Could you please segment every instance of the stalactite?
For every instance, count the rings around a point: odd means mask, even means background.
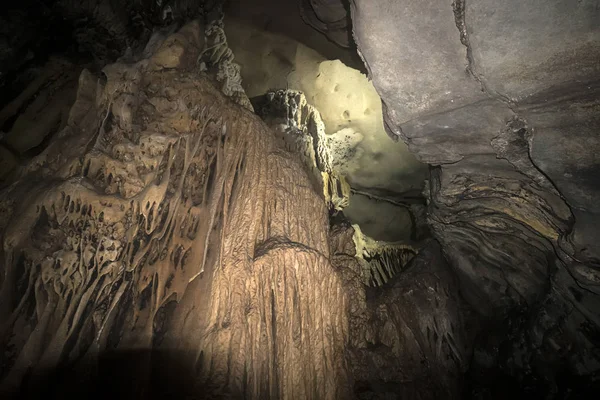
[[[356,252],[375,254],[383,248],[382,254],[391,255],[402,250],[401,246],[395,248],[388,244],[374,242],[348,223],[333,226],[330,236],[332,261],[343,280],[343,287],[348,293],[349,338],[348,355],[357,391],[364,398],[400,398],[419,399],[460,398],[461,389],[459,378],[468,366],[472,339],[466,325],[466,305],[460,297],[458,284],[444,258],[437,242],[429,241],[418,246],[418,254],[411,258],[410,265],[398,272],[384,285],[377,287],[368,287],[371,282],[377,286],[377,279],[384,280],[385,276],[369,276],[370,282],[365,278],[365,267],[370,274],[375,267],[367,264]],[[388,270],[383,263],[378,263],[377,268]],[[396,258],[391,266],[401,266]]]
[[[377,241],[369,237],[361,231],[360,227],[356,224],[351,226],[354,229],[353,240],[356,250],[356,256],[361,267],[361,275],[364,283],[369,286],[381,286],[386,283],[403,269],[416,254],[418,254],[420,245],[411,243],[397,242],[389,242]]]

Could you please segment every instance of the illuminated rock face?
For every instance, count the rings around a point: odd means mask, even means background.
[[[269,30],[262,30],[256,26],[230,16],[226,21],[225,29],[229,43],[235,54],[235,59],[242,67],[243,85],[249,97],[257,98],[274,89],[298,90],[304,94],[308,103],[316,108],[321,115],[335,173],[345,176],[352,190],[349,204],[344,210],[344,215],[354,223],[360,223],[363,231],[378,240],[395,241],[410,237],[413,229],[411,219],[415,214],[412,209],[398,204],[404,199],[421,197],[420,193],[428,173],[428,166],[416,160],[403,141],[391,141],[385,130],[382,115],[381,100],[369,79],[361,72],[344,64],[339,60],[328,60],[324,55],[331,57],[331,52],[321,54],[297,41]],[[255,9],[248,3],[240,8],[249,12]]]
[[[93,376],[101,371],[106,352],[145,351],[127,372],[133,379],[118,390],[137,396],[154,396],[152,373],[161,349],[168,353],[160,362],[162,371],[179,368],[194,377],[190,392],[237,398],[347,398],[350,387],[344,350],[348,335],[345,291],[329,260],[327,205],[315,189],[298,155],[290,153],[258,117],[222,96],[196,69],[195,61],[201,49],[201,27],[193,24],[159,46],[152,57],[138,62],[113,64],[104,69],[104,79],[98,79],[86,71],[81,75],[79,92],[66,127],[42,154],[32,160],[0,198],[0,229],[2,241],[2,265],[0,331],[2,390],[14,390],[24,383],[27,388],[66,392],[57,379],[49,390],[42,384],[46,370],[59,366],[79,371],[76,381],[93,382]],[[110,385],[93,389],[110,392]]]

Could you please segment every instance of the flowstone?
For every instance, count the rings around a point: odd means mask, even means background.
[[[374,240],[362,232],[359,225],[353,224],[352,226],[354,233],[352,237],[356,252],[356,257],[359,262],[360,267],[360,274],[365,285],[370,286],[381,286],[386,283],[403,269],[418,254],[420,246],[415,244],[400,242],[387,242]]]
[[[329,260],[328,211],[321,195],[315,191],[299,155],[287,151],[275,134],[255,115],[224,97],[205,74],[199,73],[196,62],[203,48],[201,27],[196,21],[156,44],[156,50],[147,58],[108,65],[100,78],[86,70],[81,74],[78,93],[66,125],[43,152],[19,170],[12,184],[0,192],[0,236],[2,243],[0,262],[0,392],[7,397],[14,394],[60,396],[66,395],[145,398],[165,398],[180,390],[182,397],[194,395],[240,398],[348,398],[350,391],[344,344],[348,341],[345,292]],[[189,385],[162,385],[164,376],[174,372]],[[124,357],[127,361],[107,364],[107,358]]]

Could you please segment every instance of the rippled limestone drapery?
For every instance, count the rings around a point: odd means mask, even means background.
[[[259,118],[223,96],[196,68],[195,61],[201,49],[201,26],[193,23],[164,41],[149,59],[106,66],[100,80],[87,71],[82,72],[77,99],[71,111],[68,124],[43,153],[23,168],[14,183],[0,192],[0,233],[2,241],[0,305],[1,389],[9,391],[35,379],[46,369],[62,365],[85,365],[91,372],[105,350],[160,349],[177,354],[184,352],[196,385],[216,395],[253,398],[345,398],[349,382],[344,354],[348,331],[345,295],[329,261],[327,209],[296,154],[289,153]],[[137,384],[147,382],[153,353],[149,352],[137,373]],[[148,385],[141,384],[138,395],[143,396]]]

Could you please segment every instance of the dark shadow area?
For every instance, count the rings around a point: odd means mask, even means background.
[[[596,399],[600,390],[600,382],[593,382],[588,378],[574,375],[568,371],[561,371],[554,382],[543,381],[531,376],[524,377],[519,381],[499,368],[477,369],[472,369],[466,374],[464,400],[528,400],[559,399],[564,400],[571,399],[576,400]]]
[[[350,30],[348,30],[348,38],[352,40],[350,48],[343,47],[333,41],[325,34],[313,28],[302,19],[299,11],[302,0],[228,0],[225,4],[224,9],[225,15],[245,22],[264,31],[283,35],[297,41],[321,54],[328,59],[333,60],[338,59],[349,67],[357,69],[363,73],[367,72],[362,60],[357,53]]]
[[[174,399],[205,399],[240,398],[244,397],[219,392],[208,382],[198,382],[194,357],[184,352],[175,352],[155,350],[131,350],[127,351],[111,351],[99,355],[97,363],[88,363],[82,362],[53,369],[49,369],[35,375],[30,375],[25,378],[19,392],[0,393],[0,398],[17,400],[50,399]]]

